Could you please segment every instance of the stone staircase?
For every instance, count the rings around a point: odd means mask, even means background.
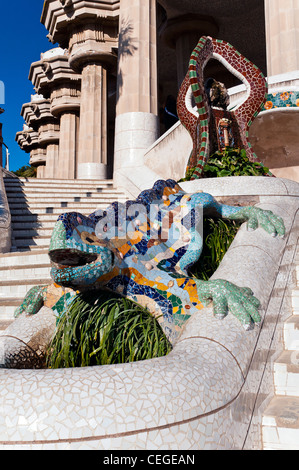
[[[284,324],[283,334],[284,336],[284,350],[281,355],[276,361],[274,365],[274,377],[275,395],[264,413],[262,424],[263,446],[263,450],[299,450],[299,250],[298,248],[295,261],[296,263],[296,277],[297,285],[292,292],[292,304],[293,314]]]
[[[123,193],[115,189],[111,180],[99,181],[32,179],[5,177],[4,181],[12,219],[12,247],[10,253],[0,255],[0,329],[4,330],[12,320],[15,309],[22,301],[29,289],[36,285],[43,285],[51,282],[48,249],[53,228],[58,216],[63,213],[73,211],[88,215],[97,209],[104,209],[113,201],[123,202],[128,199]]]

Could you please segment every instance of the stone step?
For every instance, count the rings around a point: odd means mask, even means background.
[[[16,222],[12,223],[12,229],[13,233],[15,232],[24,231],[24,232],[29,230],[33,231],[46,230],[52,230],[57,220],[57,217],[53,217],[52,220],[45,220],[40,222],[34,221],[33,217],[32,221],[22,222]]]
[[[275,396],[272,400],[264,413],[262,422],[263,450],[299,450],[299,397]]]
[[[41,250],[45,251],[43,252],[48,252],[49,248],[49,245],[27,245],[25,246],[17,246],[19,247],[13,246],[11,248],[11,252],[14,253],[25,253],[29,252],[34,253],[38,252]]]
[[[293,315],[299,315],[299,288],[296,288],[292,290],[291,297],[292,307],[293,311]],[[297,267],[298,269],[298,266]]]
[[[34,229],[29,229],[31,228],[25,229],[13,229],[12,232],[12,238],[14,239],[27,238],[31,238],[39,236],[42,237],[51,237],[53,230],[54,224],[50,226],[52,227],[44,228],[46,227],[41,227]]]
[[[91,179],[83,180],[79,179],[75,180],[65,179],[48,179],[26,178],[14,178],[4,177],[4,181],[5,185],[18,185],[25,186],[36,185],[49,186],[53,184],[56,185],[71,186],[69,185],[84,186],[82,187],[89,186],[100,186],[104,185],[105,186],[109,185],[113,186],[113,180],[89,180]]]
[[[99,196],[91,198],[75,198],[64,196],[66,197],[60,198],[53,197],[45,195],[41,198],[37,198],[30,200],[25,201],[20,199],[19,200],[10,198],[8,201],[11,209],[23,207],[41,207],[45,206],[58,207],[68,207],[69,205],[73,207],[77,207],[82,206],[87,207],[90,205],[96,206],[99,204],[105,204],[106,207],[115,201],[108,196]],[[124,202],[127,201],[123,198],[119,198],[118,202]]]
[[[6,187],[6,190],[8,197],[14,196],[16,197],[20,197],[44,194],[46,190],[48,194],[54,195],[58,194],[81,195],[85,195],[94,194],[119,195],[124,195],[121,191],[116,190],[115,188],[105,187],[78,188],[73,186],[66,188],[60,186],[47,188],[40,186],[35,186],[31,188],[17,187]]]
[[[38,189],[34,188],[30,191],[26,189],[22,191],[20,190],[12,190],[10,191],[6,189],[8,200],[15,199],[18,201],[25,201],[29,199],[36,198],[50,197],[51,198],[61,198],[68,197],[70,198],[79,197],[82,199],[87,199],[95,197],[102,198],[102,197],[111,199],[113,201],[119,198],[124,198],[128,199],[124,193],[115,190],[103,189],[99,188],[97,189],[83,190],[79,190],[75,188],[64,189],[60,187],[50,189],[49,191],[47,188],[40,188]]]
[[[62,183],[58,182],[54,183],[43,184],[35,182],[25,184],[21,183],[16,184],[14,183],[9,183],[5,182],[5,187],[7,192],[11,193],[15,191],[26,193],[28,191],[32,192],[38,190],[42,190],[52,192],[56,190],[60,191],[64,191],[91,192],[100,192],[106,190],[115,191],[120,192],[111,184],[77,184],[71,181],[67,183]]]
[[[34,279],[29,279],[31,278],[15,281],[6,281],[0,280],[0,289],[1,295],[0,299],[3,298],[9,299],[10,298],[14,299],[17,298],[24,298],[27,292],[33,287],[37,285],[47,285],[51,283],[51,278],[48,276],[44,278]]]
[[[77,212],[87,216],[96,211],[97,210],[103,210],[103,211],[107,208],[106,204],[95,204],[77,205],[73,204],[65,207],[56,207],[50,206],[46,207],[46,205],[42,207],[40,205],[33,207],[28,208],[21,206],[18,208],[12,208],[10,210],[12,218],[14,217],[30,215],[37,215],[54,214],[58,216],[64,213],[69,212]]]
[[[294,351],[299,351],[299,315],[294,315],[284,322],[284,340],[285,350]]]
[[[29,212],[26,214],[20,215],[17,217],[12,219],[12,223],[13,227],[17,224],[22,224],[24,223],[31,224],[29,223],[36,224],[53,223],[53,226],[57,220],[59,216],[60,215],[54,214],[33,214]]]
[[[114,188],[112,180],[94,181],[57,180],[51,179],[44,180],[17,178],[5,178],[5,184],[12,217],[12,247],[11,252],[0,256],[0,328],[3,329],[6,324],[13,319],[15,309],[20,305],[28,291],[34,286],[48,284],[52,282],[50,275],[50,262],[48,254],[49,244],[53,229],[59,215],[65,212],[77,212],[87,216],[99,209],[105,210],[113,201],[125,202],[127,198],[123,193]]]
[[[35,236],[37,237],[21,238],[12,238],[12,243],[14,247],[18,247],[37,246],[37,247],[44,246],[42,247],[51,245],[50,244],[51,236]]]
[[[279,358],[275,361],[274,368],[274,374],[275,394],[281,396],[285,395],[290,396],[295,396],[299,397],[299,350],[295,351],[284,351]]]
[[[116,201],[117,202],[123,203],[127,201],[127,198],[122,194],[91,193],[79,194],[77,193],[69,194],[65,192],[63,194],[57,193],[52,193],[44,192],[40,194],[24,195],[23,194],[18,196],[14,195],[8,195],[8,199],[9,205],[14,204],[20,204],[29,205],[33,203],[56,202],[69,202],[80,203],[84,202],[88,203],[89,201],[93,203],[100,202],[104,202],[108,205]]]
[[[48,260],[48,263],[42,264],[37,264],[18,266],[19,265],[7,267],[0,267],[0,275],[1,281],[8,281],[12,282],[27,279],[41,279],[50,278],[50,268],[51,270],[50,260]]]
[[[52,223],[54,225],[60,215],[64,213],[64,211],[60,211],[59,213],[44,213],[42,214],[29,212],[25,213],[15,216],[17,217],[12,217],[13,224],[18,223],[18,224],[25,223],[33,223],[37,224]],[[88,216],[93,213],[93,208],[89,208],[92,210],[88,210],[84,209],[79,211],[74,212],[78,212],[83,215]]]
[[[95,193],[88,196],[85,195],[81,196],[73,195],[69,195],[65,193],[62,195],[52,195],[44,192],[41,196],[26,197],[8,197],[9,205],[21,205],[27,206],[33,204],[39,204],[43,205],[45,203],[49,204],[49,201],[56,204],[58,203],[67,202],[75,204],[81,204],[83,203],[88,204],[105,203],[107,206],[114,202],[124,203],[128,200],[122,195],[118,195],[114,194],[113,197],[111,195]]]
[[[49,258],[47,250],[38,250],[34,252],[29,251],[24,253],[13,253],[13,252],[0,255],[0,268],[10,268],[10,266],[27,266],[31,265],[32,266],[49,263]]]
[[[9,202],[9,206],[11,214],[16,210],[31,211],[36,209],[42,211],[49,208],[56,208],[73,212],[80,212],[81,209],[86,210],[93,211],[99,209],[106,210],[110,206],[113,201],[109,199],[106,200],[101,198],[87,199],[82,200],[84,201],[76,201],[72,199],[63,199],[45,198],[42,200],[28,201],[27,203],[17,202]],[[117,203],[124,203],[124,200],[118,200]]]
[[[6,191],[9,197],[15,195],[16,197],[29,196],[36,194],[38,195],[42,194],[46,192],[53,195],[57,194],[68,194],[72,195],[74,194],[83,195],[94,194],[119,195],[124,195],[123,191],[120,191],[113,187],[100,187],[96,186],[92,187],[80,187],[72,186],[63,188],[61,185],[56,187],[44,187],[40,186],[24,187],[25,186],[19,187],[15,186],[7,187],[6,185]]]

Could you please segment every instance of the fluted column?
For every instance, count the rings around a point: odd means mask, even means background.
[[[60,118],[60,128],[59,151],[59,177],[66,179],[76,179],[76,160],[77,156],[78,128],[79,118],[76,112],[69,112],[67,113],[63,113]]]
[[[42,179],[45,178],[45,165],[41,165],[37,167],[37,177],[38,179]]]
[[[157,77],[157,42],[156,19],[156,0],[121,0],[120,4],[119,49],[117,97],[115,141],[114,174],[117,184],[123,170],[130,172],[142,164],[145,150],[155,142],[159,135]]]
[[[119,47],[118,82],[117,115],[129,112],[143,112],[157,114],[158,110],[157,87],[157,42],[156,19],[156,1],[154,0],[121,0],[120,15]]]
[[[55,177],[65,179],[74,179],[76,176],[76,160],[78,151],[77,144],[77,133],[80,105],[80,94],[81,82],[80,75],[75,73],[69,66],[69,56],[66,50],[59,48],[55,48],[42,54],[40,61],[32,63],[30,70],[29,77],[33,84],[37,92],[48,98],[50,105],[50,113],[60,122],[59,155],[58,160],[55,164]]]
[[[267,76],[273,76],[294,71],[299,70],[299,5],[297,0],[265,0],[266,39],[267,55]]]
[[[77,179],[106,179],[108,174],[107,155],[108,112],[107,107],[107,75],[109,71],[116,67],[116,58],[113,48],[117,31],[114,22],[96,20],[93,24],[88,21],[75,25],[72,30],[69,44],[70,56],[69,64],[81,77],[80,125],[79,134],[79,144],[77,160]]]
[[[57,1],[49,0],[44,0],[44,6],[41,21],[49,32],[49,39],[54,43],[59,43],[61,47],[67,48],[69,55],[69,65],[82,79],[82,92],[80,114],[79,146],[78,151],[76,177],[80,179],[100,179],[107,178],[107,107],[107,73],[112,74],[116,73],[117,62],[118,32],[119,0],[92,1],[64,0]]]
[[[79,128],[80,94],[80,87],[81,83],[76,79],[68,79],[57,83],[51,93],[51,112],[60,122],[59,153],[58,178],[67,179],[75,179],[77,175],[78,138]]]
[[[43,178],[43,171],[45,167],[46,159],[46,149],[40,146],[38,127],[36,131],[25,124],[23,131],[18,132],[15,139],[19,146],[23,150],[28,154],[30,154],[29,162],[31,166],[36,167],[37,171],[37,178]]]
[[[54,121],[42,124],[39,129],[39,144],[46,148],[46,164],[44,176],[46,178],[59,178],[59,140],[60,128],[59,123],[55,123]]]
[[[46,156],[47,154],[46,160],[45,177],[48,178],[57,178],[58,159],[59,155],[59,147],[58,143],[53,142],[55,143],[49,143],[47,147],[47,149]]]
[[[80,116],[79,147],[77,164],[78,178],[81,179],[87,178],[96,179],[107,178],[107,73],[103,66],[98,63],[88,63],[82,68],[81,83],[81,99]]]
[[[45,167],[38,172],[38,177],[42,175],[44,177],[57,178],[58,176],[59,126],[59,121],[51,114],[50,107],[50,101],[41,95],[32,95],[30,103],[25,103],[22,107],[21,113],[26,123],[25,129],[21,132],[17,133],[16,139],[22,149],[28,153],[31,152],[30,159],[30,163],[35,167],[41,166]]]

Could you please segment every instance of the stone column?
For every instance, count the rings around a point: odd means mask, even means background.
[[[156,0],[144,0],[141,2],[138,0],[121,0],[119,35],[118,93],[117,112],[118,115],[128,112],[143,112],[157,114],[157,61]]]
[[[69,63],[73,70],[80,74],[81,78],[80,127],[79,132],[79,146],[77,160],[77,179],[107,179],[107,131],[108,126],[107,109],[107,76],[108,70],[116,69],[116,58],[114,50],[117,33],[115,21],[102,20],[98,19],[92,22],[87,21],[74,25],[70,35],[69,48],[70,57]]]
[[[37,178],[39,179],[43,179],[45,174],[45,165],[41,165],[37,167]]]
[[[49,179],[55,178],[57,177],[57,173],[59,154],[59,147],[58,143],[54,142],[55,143],[50,143],[47,145],[47,149],[46,156],[47,154],[45,173],[45,177]]]
[[[188,69],[190,57],[191,54],[201,36],[206,35],[216,37],[220,29],[213,18],[206,16],[193,14],[195,15],[184,15],[177,17],[168,19],[165,25],[165,28],[162,35],[163,41],[171,48],[176,50],[177,68],[177,73],[178,89],[179,89],[186,75]]]
[[[268,77],[298,70],[299,66],[299,5],[297,0],[265,0],[266,41],[267,51],[267,73]]]
[[[60,123],[60,129],[59,152],[59,177],[65,179],[76,179],[76,165],[78,133],[78,126],[79,118],[76,112],[69,112],[61,114]]]
[[[82,76],[82,92],[80,116],[79,146],[77,158],[77,179],[102,179],[107,177],[107,154],[106,150],[107,134],[107,94],[106,73],[116,73],[117,62],[118,32],[119,0],[92,1],[62,0],[58,1],[44,0],[44,6],[41,21],[49,32],[48,38],[54,43],[58,42],[61,47],[69,49],[69,65],[74,71]]]
[[[54,178],[58,177],[58,168],[57,159],[59,144],[59,121],[51,114],[50,107],[50,101],[41,95],[32,95],[30,103],[25,103],[22,107],[21,114],[26,124],[22,132],[17,133],[16,139],[22,149],[28,153],[31,152],[30,157],[30,162],[34,167],[43,166],[44,168],[37,172],[39,176]],[[47,160],[49,155],[49,161]]]
[[[120,0],[119,48],[118,73],[116,120],[115,141],[114,174],[117,183],[121,184],[121,174],[124,170],[132,173],[138,166],[142,165],[145,150],[155,142],[159,135],[157,79],[157,43],[156,20],[156,0]]]
[[[38,93],[40,93],[50,101],[50,111],[60,124],[60,129],[59,160],[56,164],[55,177],[65,179],[75,179],[76,175],[76,160],[78,151],[77,144],[77,130],[80,107],[80,98],[81,80],[80,75],[75,73],[69,66],[69,57],[67,51],[61,48],[55,48],[42,54],[40,61],[32,63],[30,70],[29,77]]]
[[[66,80],[57,81],[51,92],[51,112],[60,122],[59,153],[59,160],[57,177],[64,179],[76,179],[77,171],[78,139],[78,129],[80,106],[80,88],[81,84],[77,78],[70,78]]]
[[[44,173],[44,178],[48,178],[50,179],[54,178],[58,178],[59,174],[59,140],[60,128],[58,124],[52,122],[48,122],[41,125],[39,129],[39,145],[46,147],[46,165]]]
[[[30,163],[31,165],[36,167],[37,169],[37,178],[44,178],[45,165],[46,159],[46,150],[45,148],[37,147],[30,152]]]
[[[17,133],[15,139],[19,146],[23,150],[28,154],[30,154],[29,162],[31,166],[36,167],[37,171],[37,178],[42,178],[46,160],[46,150],[40,146],[39,139],[39,132],[25,125],[23,131]]]
[[[77,174],[79,179],[105,179],[107,176],[107,71],[98,63],[86,63],[82,70],[81,81],[81,99],[80,116],[79,147],[77,165]]]

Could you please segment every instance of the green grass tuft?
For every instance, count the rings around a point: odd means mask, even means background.
[[[78,294],[57,325],[56,333],[49,348],[48,355],[48,367],[53,369],[62,368],[70,368],[133,362],[167,355],[171,350],[171,346],[158,323],[157,319],[153,317],[147,309],[143,308],[133,301],[120,297],[115,294],[105,291],[95,291]]]
[[[233,221],[205,217],[203,223],[203,231],[204,237],[203,250],[200,258],[190,270],[189,274],[195,278],[207,281],[212,276],[219,266],[224,256],[234,239],[242,223],[240,223]]]

